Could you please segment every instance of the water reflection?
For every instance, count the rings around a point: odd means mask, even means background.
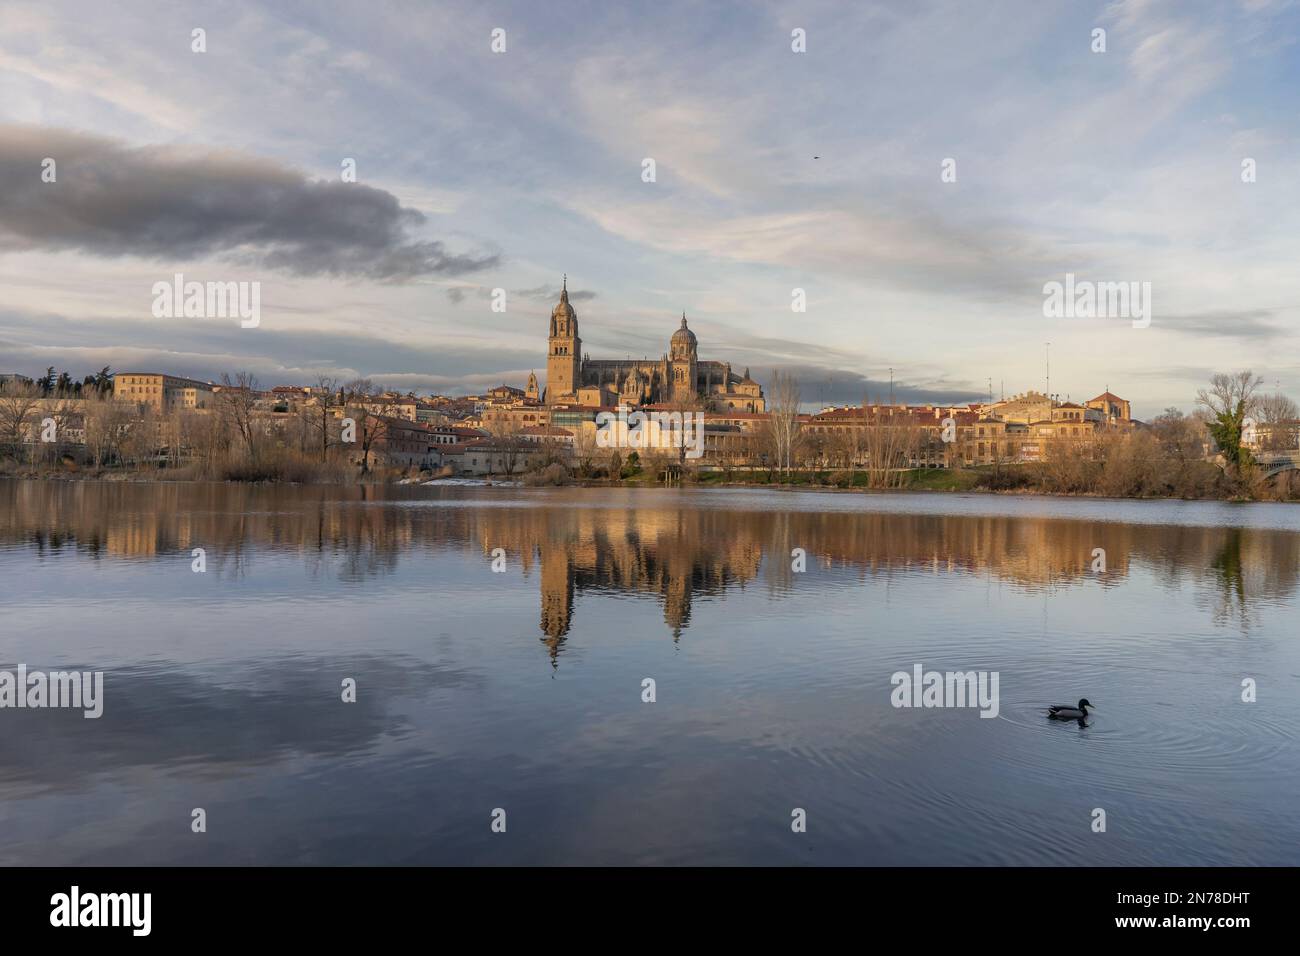
[[[1300,843],[1300,719],[1293,709],[1300,655],[1292,626],[1300,577],[1300,509],[1093,501],[612,489],[314,488],[0,481],[0,668],[19,662],[105,670],[105,715],[0,711],[0,863],[772,863],[1295,864]],[[890,706],[890,673],[915,666],[1000,672],[1000,717]],[[1104,708],[1083,727],[1045,719],[1046,704],[1086,696]],[[486,840],[486,808],[510,806],[512,840]],[[188,809],[202,804],[219,824],[203,842],[190,839]],[[1089,830],[1091,807],[1114,808],[1116,827],[1102,840]],[[808,808],[811,839],[790,839],[792,806]],[[1259,703],[1240,702],[1242,677],[1259,680]],[[641,703],[640,680],[658,678],[659,703]],[[340,704],[341,678],[357,679],[357,703]],[[191,549],[206,549],[208,574],[190,573]],[[506,550],[508,574],[491,571],[495,548]],[[793,571],[794,550],[806,551],[807,571]]]
[[[287,488],[210,484],[109,484],[0,481],[0,546],[21,547],[40,558],[72,549],[96,560],[146,560],[188,556],[193,547],[206,549],[210,572],[236,579],[249,574],[259,553],[297,553],[311,577],[332,574],[351,584],[394,572],[406,552],[471,552],[487,565],[496,547],[538,582],[540,638],[553,662],[559,663],[583,593],[610,592],[658,600],[666,629],[677,641],[690,626],[693,603],[759,581],[776,598],[796,586],[793,552],[803,548],[809,571],[846,580],[910,573],[986,575],[1013,587],[1048,593],[1091,578],[1104,587],[1121,587],[1135,563],[1152,568],[1163,588],[1176,589],[1190,581],[1215,623],[1250,629],[1252,603],[1290,600],[1300,582],[1300,535],[1296,531],[1234,526],[1147,525],[1051,517],[728,508],[726,499],[673,498],[642,490],[614,506],[585,490],[553,491],[503,503],[500,489]],[[1099,548],[1104,552],[1105,573],[1094,571]]]

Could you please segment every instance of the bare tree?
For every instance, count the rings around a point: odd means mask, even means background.
[[[1297,448],[1297,419],[1300,419],[1300,407],[1289,397],[1280,393],[1260,397],[1257,401],[1257,414],[1260,421],[1264,426],[1261,444],[1262,448],[1269,451],[1283,451]]]
[[[910,411],[897,409],[893,406],[876,407],[874,416],[864,435],[869,486],[875,488],[899,487],[905,482],[907,472],[920,446],[922,431]]]
[[[132,417],[132,409],[125,403],[104,396],[103,392],[93,392],[94,397],[88,398],[83,409],[83,415],[88,457],[92,466],[101,467],[110,464],[119,454],[121,442]]]
[[[573,447],[574,459],[577,464],[580,476],[585,479],[591,476],[598,451],[598,447],[595,427],[588,428],[585,422],[579,424],[575,431]]]
[[[685,471],[691,433],[686,427],[687,414],[696,414],[700,416],[701,439],[703,439],[705,401],[694,393],[676,396],[667,403],[667,410],[678,416],[677,420],[669,420],[673,426],[667,433],[677,445],[676,454],[677,464],[680,471]]]
[[[528,449],[527,444],[522,437],[520,423],[513,415],[502,414],[495,417],[490,423],[488,428],[493,440],[493,444],[500,452],[507,479],[511,477]]]
[[[1244,420],[1255,412],[1257,403],[1256,393],[1263,380],[1249,369],[1232,374],[1218,373],[1212,376],[1210,390],[1202,389],[1198,392],[1197,403],[1209,413],[1208,429],[1229,465],[1236,471],[1249,460],[1249,451],[1243,454]]]
[[[212,474],[217,463],[225,458],[229,450],[231,436],[221,416],[201,411],[190,411],[182,413],[180,423],[182,445],[197,461],[202,469]]]
[[[750,436],[748,444],[750,449],[751,469],[755,463],[761,464],[767,472],[766,480],[769,484],[774,480],[775,472],[778,466],[779,453],[775,436],[775,430],[770,416],[760,421]]]
[[[259,391],[257,380],[253,374],[245,371],[237,374],[233,382],[228,374],[222,375],[222,388],[218,396],[218,404],[227,425],[243,442],[250,461],[256,462],[258,455],[258,446],[253,418]]]
[[[158,426],[159,448],[165,450],[168,466],[174,466],[179,464],[183,449],[182,413],[174,408],[166,411],[159,416]]]
[[[1206,467],[1206,450],[1210,440],[1205,419],[1199,415],[1184,415],[1177,407],[1170,407],[1150,422],[1150,431],[1157,445],[1159,458],[1164,467],[1166,483],[1170,491],[1181,496],[1196,496],[1204,491],[1204,472]]]
[[[11,446],[15,457],[22,461],[25,451],[24,444],[28,425],[35,417],[41,404],[42,390],[36,383],[11,382],[0,387],[0,439]]]
[[[319,375],[315,385],[317,392],[316,399],[319,404],[319,416],[313,415],[314,426],[319,430],[319,445],[322,464],[326,461],[329,447],[330,401],[339,388],[338,382],[335,378],[325,375]]]
[[[370,455],[375,442],[385,437],[388,433],[389,421],[387,417],[374,412],[383,389],[368,378],[358,378],[344,385],[341,390],[342,402],[346,416],[352,418],[356,426],[356,442],[361,453],[361,475],[370,473]]]
[[[770,438],[776,458],[776,466],[789,472],[798,430],[798,412],[800,399],[798,382],[791,376],[774,370],[771,388],[771,399],[769,406]]]
[[[159,422],[150,404],[143,404],[137,412],[131,416],[122,431],[118,443],[118,452],[124,463],[138,468],[142,462],[154,460],[160,447],[160,431]]]
[[[1163,413],[1152,420],[1150,424],[1153,435],[1160,444],[1164,457],[1182,466],[1205,460],[1205,447],[1208,435],[1204,421],[1194,416],[1185,415],[1177,407],[1167,407]]]

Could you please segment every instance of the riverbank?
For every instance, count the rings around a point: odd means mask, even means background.
[[[913,469],[884,476],[863,471],[804,471],[784,475],[779,473],[711,471],[687,474],[679,484],[721,488],[773,488],[849,492],[911,493],[920,492],[1109,499],[1113,500],[1252,501],[1294,502],[1300,500],[1300,484],[1283,475],[1281,482],[1247,474],[1244,479],[1231,480],[1218,467],[1207,462],[1195,462],[1188,469],[1190,476],[1183,481],[1165,482],[1143,479],[1129,482],[1065,479],[1046,465],[1020,465],[997,468]],[[616,480],[592,479],[575,484],[603,487],[664,486],[664,482],[645,473]]]
[[[151,470],[43,471],[0,472],[0,477],[31,481],[188,484],[212,482],[242,485],[454,487],[502,487],[653,488],[676,487],[795,490],[847,493],[901,493],[974,494],[1007,497],[1033,497],[1120,500],[1244,502],[1300,502],[1289,483],[1280,487],[1264,482],[1255,482],[1255,494],[1248,494],[1226,482],[1216,488],[1217,494],[1181,494],[1151,490],[1141,494],[1123,494],[1094,489],[1060,490],[1025,471],[1018,474],[1005,469],[998,473],[977,469],[919,469],[898,473],[886,487],[874,482],[868,472],[798,472],[787,475],[764,472],[688,472],[679,480],[667,482],[647,471],[616,479],[567,477],[561,481],[530,481],[527,473],[506,478],[501,476],[430,476],[428,471],[417,475],[401,472],[321,476],[212,478],[183,469],[162,469]]]

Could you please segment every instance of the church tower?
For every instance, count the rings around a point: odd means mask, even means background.
[[[581,341],[579,337],[576,312],[569,303],[566,274],[564,281],[561,296],[551,315],[548,345],[547,376],[547,403],[552,404],[562,402],[575,395],[581,381]]]
[[[535,372],[530,371],[525,394],[526,398],[533,401],[540,401],[539,385]]]
[[[688,328],[685,313],[683,313],[680,328],[672,334],[670,341],[669,366],[670,379],[669,384],[671,399],[675,401],[691,401],[697,399],[697,339],[693,332]]]

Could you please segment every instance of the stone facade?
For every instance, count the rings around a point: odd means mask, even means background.
[[[213,388],[210,384],[161,373],[124,372],[113,375],[114,399],[150,405],[158,412],[169,412],[177,408],[191,410],[213,407]]]

